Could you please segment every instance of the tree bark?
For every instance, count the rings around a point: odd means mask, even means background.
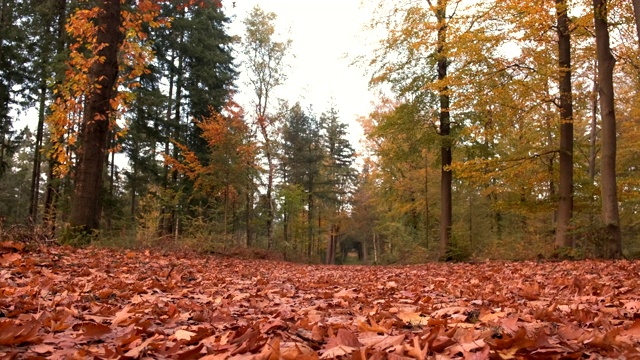
[[[429,250],[430,244],[429,238],[430,236],[430,228],[431,230],[430,221],[429,196],[428,191],[429,193],[429,182],[428,184],[429,178],[428,173],[429,169],[428,152],[429,151],[425,150],[425,166],[424,187],[425,195],[424,199],[425,203],[425,214],[424,218],[425,234],[425,246],[427,250]]]
[[[56,177],[54,170],[57,165],[56,161],[53,157],[49,157],[49,167],[47,175],[47,182],[44,202],[43,221],[47,232],[52,236],[55,232],[56,206],[56,200],[59,189],[59,181]],[[56,54],[59,55],[64,52],[66,45],[66,33],[65,29],[66,21],[67,0],[57,0],[57,12],[56,17],[57,21],[56,28]],[[60,84],[62,76],[61,74],[56,74],[56,87]],[[53,143],[61,139],[49,139]]]
[[[121,24],[121,7],[120,0],[103,0],[102,8],[96,20],[99,26],[96,39],[97,43],[107,45],[95,55],[105,58],[103,62],[97,62],[90,70],[90,77],[95,80],[95,85],[89,92],[83,116],[83,123],[80,146],[78,156],[74,193],[71,209],[70,225],[77,230],[86,231],[98,229],[102,204],[103,175],[109,130],[109,118],[112,112],[111,101],[116,95],[115,83],[118,75],[118,51],[123,38],[120,28]]]
[[[43,138],[45,116],[46,98],[47,89],[45,77],[45,74],[41,74],[40,94],[39,103],[39,112],[36,136],[34,150],[34,157],[31,183],[30,200],[30,219],[33,224],[37,223],[38,204],[40,191],[41,159],[41,154]]]
[[[171,51],[170,64],[168,71],[169,73],[169,91],[167,101],[168,101],[164,127],[165,133],[164,154],[165,158],[170,156],[170,148],[171,130],[173,103],[174,81],[174,77],[175,73],[173,64],[175,60],[175,51]],[[169,217],[170,212],[166,204],[162,207],[158,227],[158,232],[161,236],[166,235],[167,231],[165,230],[170,228],[171,219]],[[169,186],[169,167],[166,161],[163,166],[163,187],[165,191],[165,197]]]
[[[594,74],[592,95],[591,102],[591,112],[590,133],[589,137],[590,141],[589,154],[589,170],[588,168],[589,177],[592,182],[592,184],[595,179],[596,171],[596,157],[597,151],[596,147],[597,141],[597,124],[598,102],[598,91],[599,87],[598,82],[597,66],[597,62],[596,62]]]
[[[573,214],[573,117],[571,71],[571,44],[567,4],[567,0],[556,0],[556,9],[558,40],[559,72],[560,110],[561,123],[560,128],[559,181],[557,221],[555,247],[573,247],[573,238],[567,233]]]
[[[638,44],[640,48],[640,0],[632,0],[633,9],[634,11],[634,15],[637,33],[638,39]]]
[[[252,222],[253,212],[253,183],[252,176],[247,176],[247,185],[245,197],[245,208],[246,242],[246,246],[251,248],[253,241],[253,226]]]
[[[616,62],[611,52],[607,16],[608,0],[593,0],[597,58],[598,62],[598,76],[602,130],[601,179],[602,214],[604,225],[606,232],[605,253],[608,258],[619,258],[621,254],[621,235],[616,180],[616,143],[617,139],[616,128],[616,121],[614,103],[613,70]]]
[[[452,215],[452,173],[450,169],[452,161],[452,142],[450,138],[451,125],[450,120],[450,102],[449,87],[446,85],[441,85],[439,92],[440,111],[439,115],[440,125],[440,135],[442,139],[441,152],[441,201],[440,224],[440,256],[444,256],[447,250],[451,237]],[[447,0],[438,0],[436,11],[436,18],[438,22],[437,47],[436,52],[437,58],[438,82],[443,83],[446,81],[448,68],[448,59],[445,53],[444,47],[447,40],[447,31],[446,16]]]

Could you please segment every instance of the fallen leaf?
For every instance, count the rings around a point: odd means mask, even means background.
[[[176,340],[184,340],[188,341],[197,334],[192,332],[180,329],[174,333],[174,336]]]

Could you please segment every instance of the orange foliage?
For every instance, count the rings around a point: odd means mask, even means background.
[[[97,79],[90,79],[89,71],[95,63],[104,61],[104,59],[96,55],[106,44],[96,43],[98,29],[95,20],[102,9],[98,6],[82,9],[82,4],[90,4],[89,0],[82,0],[79,7],[68,19],[66,30],[72,41],[69,47],[70,53],[66,65],[64,81],[54,89],[56,100],[51,107],[51,114],[47,119],[50,128],[53,145],[49,155],[59,163],[56,171],[61,177],[69,171],[71,152],[77,141],[78,126],[82,118],[85,97],[97,84]],[[124,6],[121,15],[122,19],[121,30],[125,39],[121,44],[119,60],[119,77],[114,87],[118,89],[116,97],[110,101],[115,114],[108,120],[113,127],[134,98],[130,90],[141,85],[135,80],[143,74],[148,72],[147,66],[154,58],[147,32],[143,31],[145,25],[149,27],[170,26],[170,19],[160,17],[161,4],[169,0],[139,0],[131,11]],[[194,0],[185,0],[179,5],[185,7],[206,5],[204,1]],[[221,6],[220,2],[215,2],[215,6]],[[106,120],[98,117],[97,121]],[[124,4],[126,0],[120,0]]]
[[[165,163],[182,173],[194,181],[195,188],[208,194],[216,196],[225,191],[237,192],[227,187],[232,180],[232,174],[237,174],[248,169],[255,156],[256,146],[251,142],[247,141],[248,128],[244,120],[244,110],[232,100],[228,100],[222,112],[217,112],[210,108],[211,115],[199,121],[194,119],[196,124],[202,131],[202,138],[207,142],[210,158],[207,166],[203,165],[195,153],[183,144],[174,143],[181,151],[181,161],[169,156],[165,156]]]

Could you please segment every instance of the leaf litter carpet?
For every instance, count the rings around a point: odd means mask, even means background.
[[[640,351],[640,288],[638,284],[640,262],[620,261],[616,262],[594,261],[539,263],[488,262],[476,264],[434,264],[398,267],[328,266],[290,264],[283,262],[158,253],[52,247],[26,252],[19,243],[0,242],[0,358],[107,359],[119,358],[232,359],[453,359],[521,359],[638,358]]]

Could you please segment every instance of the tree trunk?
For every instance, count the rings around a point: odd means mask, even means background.
[[[267,247],[270,251],[273,247],[273,219],[274,215],[273,206],[272,193],[274,177],[274,166],[271,152],[271,148],[267,150],[268,174],[267,191],[266,195],[267,199],[267,217],[266,221],[267,231]],[[270,147],[269,141],[266,142],[267,147]]]
[[[428,173],[429,165],[428,156],[428,152],[429,151],[425,150],[425,168],[424,185],[425,197],[424,195],[425,207],[424,225],[425,229],[425,246],[427,250],[429,250],[430,244],[429,238],[430,236],[430,228],[431,230],[430,221],[429,196],[428,191],[429,193],[429,183],[428,185],[429,178]]]
[[[48,171],[47,176],[47,184],[45,194],[43,220],[47,233],[52,237],[55,232],[56,208],[56,203],[60,184],[60,180],[55,176],[54,170],[58,164],[53,157],[49,157]],[[56,52],[57,55],[63,54],[66,46],[66,30],[65,30],[67,14],[67,4],[66,0],[58,0],[57,12],[56,37],[57,35]],[[56,74],[56,87],[61,84],[62,74]],[[60,139],[49,139],[50,142],[60,141]]]
[[[46,98],[47,90],[45,74],[41,74],[40,94],[39,105],[39,112],[34,151],[34,158],[31,183],[30,210],[30,219],[33,224],[37,223],[38,204],[40,191],[41,159],[41,154],[44,128],[45,116]]]
[[[247,177],[247,185],[245,197],[246,202],[245,204],[246,240],[246,246],[251,248],[253,237],[252,221],[253,205],[253,195],[252,191],[253,187],[252,188],[253,183],[251,175]]]
[[[441,152],[441,202],[440,225],[440,255],[444,256],[448,248],[451,236],[452,216],[452,173],[450,169],[452,161],[452,142],[450,138],[451,123],[450,122],[450,102],[449,87],[446,85],[441,85],[439,92],[440,111],[439,115],[440,125],[440,135],[442,139]],[[443,84],[447,78],[448,64],[448,59],[445,53],[444,46],[447,40],[447,31],[446,16],[447,0],[438,0],[436,12],[436,18],[438,22],[437,57],[438,81]]]
[[[95,63],[90,70],[90,78],[95,80],[96,84],[90,91],[84,111],[80,146],[78,156],[74,194],[72,202],[70,222],[71,226],[80,230],[87,231],[99,228],[100,215],[102,204],[101,192],[103,187],[103,175],[105,154],[107,150],[107,144],[110,117],[112,112],[111,101],[116,95],[115,83],[117,79],[118,69],[118,51],[123,38],[120,28],[121,24],[120,0],[103,0],[101,11],[96,20],[99,27],[96,42],[107,46],[99,50],[96,56],[103,57],[105,61]]]
[[[378,249],[377,238],[375,230],[372,233],[372,241],[374,256],[374,264],[378,264]]]
[[[335,238],[335,226],[331,225],[329,236],[329,242],[328,240],[326,259],[325,263],[328,265],[331,264],[335,264],[335,256],[336,248],[335,250],[336,245]]]
[[[308,217],[307,221],[308,241],[307,256],[310,257],[312,253],[313,245],[313,215],[314,203],[312,187],[311,185],[308,197]],[[314,181],[310,178],[310,182]]]
[[[593,0],[597,58],[598,62],[598,75],[602,129],[601,181],[602,212],[606,235],[606,257],[611,258],[619,258],[621,254],[621,235],[616,180],[616,121],[614,103],[613,70],[615,65],[615,60],[611,52],[607,18],[607,0]]]
[[[573,117],[571,71],[571,45],[567,4],[567,0],[556,0],[556,9],[558,41],[559,69],[560,115],[561,122],[560,129],[559,178],[559,192],[555,247],[573,247],[573,238],[567,233],[573,214]]]
[[[172,121],[173,100],[174,84],[174,78],[175,74],[173,65],[175,60],[175,51],[171,51],[170,62],[168,78],[169,86],[167,102],[167,108],[164,129],[165,136],[164,151],[164,156],[169,158],[170,154],[171,125]],[[166,204],[162,206],[158,226],[158,232],[161,236],[166,235],[166,231],[170,226],[168,225],[171,221],[169,217],[170,212]],[[165,160],[163,167],[163,188],[165,191],[165,197],[169,186],[169,165]]]
[[[640,0],[632,0],[635,21],[638,39],[639,45],[640,48]]]
[[[182,107],[182,92],[184,84],[184,56],[178,56],[178,64],[176,86],[175,92],[176,92],[174,119],[171,125],[173,132],[172,137],[173,141],[180,142],[180,131]],[[180,205],[179,201],[172,205],[169,226],[166,233],[168,235],[174,233],[176,241],[178,237],[178,229],[179,219],[178,208]],[[171,183],[174,190],[178,190],[178,171],[174,168],[171,172]],[[179,149],[174,144],[172,157],[176,160],[178,160],[179,154]],[[180,40],[181,45],[184,41],[184,34],[182,34]],[[172,196],[178,195],[177,192],[173,192]]]
[[[0,81],[0,177],[4,174],[5,154],[7,150],[5,144],[7,135],[9,128],[8,120],[9,106],[9,93],[11,86]],[[7,5],[6,0],[2,0],[0,4],[0,28],[8,28],[9,22],[10,22],[7,18]],[[4,55],[4,39],[2,36],[5,31],[0,31],[0,64],[5,64]]]
[[[133,222],[135,225],[136,204],[136,195],[138,178],[138,160],[132,162],[132,179],[130,184],[131,188],[131,201],[130,208],[132,224]],[[137,143],[135,143],[135,150],[139,152],[138,148]]]
[[[594,74],[592,96],[591,103],[591,116],[590,133],[589,140],[590,138],[589,157],[589,177],[592,183],[594,183],[596,172],[596,157],[597,151],[596,147],[597,141],[597,124],[598,102],[598,91],[599,87],[598,82],[597,66],[597,62],[596,62]]]

